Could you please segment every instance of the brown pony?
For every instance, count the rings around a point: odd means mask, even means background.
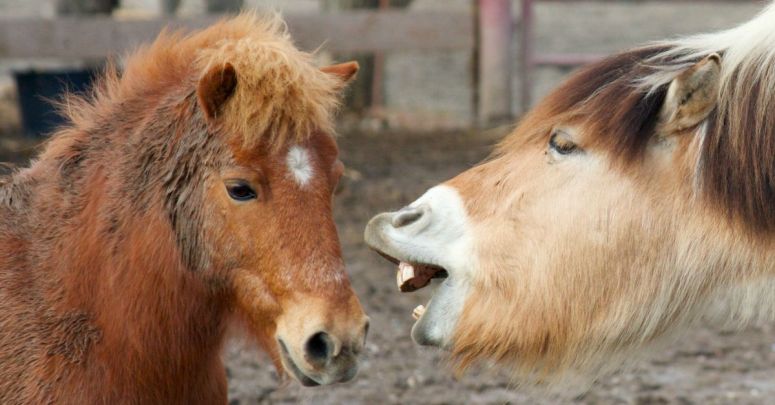
[[[434,188],[402,210],[375,216],[366,228],[367,243],[399,264],[399,283],[403,291],[425,287],[433,277],[446,277],[426,307],[418,306],[412,336],[417,343],[447,349],[459,371],[481,361],[506,367],[517,383],[554,384],[595,380],[596,376],[668,341],[669,337],[709,315],[742,324],[758,319],[772,319],[775,312],[775,75],[775,8],[774,4],[755,19],[733,30],[655,44],[612,56],[577,73],[542,101],[522,122],[487,161]]]
[[[0,191],[0,403],[226,403],[227,385],[221,354],[226,329],[237,320],[244,324],[276,362],[306,386],[346,381],[354,377],[368,322],[346,276],[332,214],[332,192],[343,169],[333,137],[331,115],[337,105],[338,93],[358,69],[354,63],[316,69],[309,55],[294,48],[281,20],[243,15],[190,35],[164,33],[151,45],[129,57],[121,74],[109,67],[91,97],[68,96],[62,107],[71,123],[57,132],[31,166],[12,174]]]

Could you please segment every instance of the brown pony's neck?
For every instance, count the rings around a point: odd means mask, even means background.
[[[44,274],[46,281],[32,287],[48,302],[39,306],[43,309],[52,308],[64,318],[75,314],[87,325],[88,336],[77,331],[63,337],[62,347],[71,348],[63,357],[92,368],[95,383],[109,384],[117,395],[136,393],[138,384],[148,391],[148,399],[187,398],[193,385],[212,386],[224,379],[220,356],[230,305],[227,293],[215,283],[207,283],[183,255],[170,206],[178,206],[175,201],[166,201],[173,187],[178,193],[185,183],[164,184],[164,180],[178,169],[177,164],[153,153],[172,153],[176,150],[168,146],[179,128],[170,125],[168,134],[159,134],[159,128],[114,128],[113,133],[92,135],[85,132],[65,134],[52,141],[34,166],[19,174],[15,180],[28,182],[33,188],[26,207],[22,207],[31,246],[28,267]],[[132,144],[143,147],[131,156],[122,156]]]

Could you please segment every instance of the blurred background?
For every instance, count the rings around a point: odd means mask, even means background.
[[[108,55],[121,55],[140,43],[150,41],[163,26],[203,27],[225,14],[245,9],[282,12],[299,47],[315,53],[321,64],[357,59],[363,68],[348,95],[339,124],[341,156],[348,168],[336,201],[336,217],[349,270],[354,285],[372,319],[372,329],[359,378],[345,385],[309,390],[294,384],[281,385],[266,358],[238,338],[226,351],[231,403],[397,404],[544,403],[548,400],[510,389],[504,376],[484,369],[456,381],[443,367],[443,354],[415,346],[409,339],[412,307],[427,301],[428,288],[411,295],[399,295],[394,283],[394,269],[366,249],[362,242],[363,227],[372,214],[406,205],[431,186],[466,169],[487,156],[493,145],[512,128],[520,115],[580,65],[645,42],[732,27],[754,16],[767,2],[746,0],[689,1],[433,0],[0,0],[0,160],[24,165],[60,120],[47,103],[65,88],[77,91],[87,88]],[[602,380],[583,396],[548,403],[613,404],[767,404],[775,395],[775,324],[735,332],[708,325],[693,331],[650,361]]]

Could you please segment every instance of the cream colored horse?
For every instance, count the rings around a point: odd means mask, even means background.
[[[775,6],[770,6],[754,20],[728,31],[657,44],[614,55],[575,74],[538,105],[487,161],[432,189],[402,210],[376,215],[365,231],[367,243],[399,265],[399,285],[406,291],[424,287],[435,277],[445,277],[427,307],[417,307],[412,336],[416,343],[447,349],[459,371],[481,361],[493,362],[512,372],[517,383],[560,383],[579,376],[588,381],[627,360],[633,359],[705,316],[713,315],[742,324],[760,317],[771,318],[775,301],[775,249],[775,26]]]

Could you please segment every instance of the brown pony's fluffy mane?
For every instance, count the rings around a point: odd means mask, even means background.
[[[204,176],[204,166],[219,167],[233,154],[224,152],[226,145],[244,150],[261,147],[274,150],[292,142],[301,142],[317,130],[333,134],[333,115],[339,102],[338,93],[343,85],[339,79],[322,71],[312,63],[312,55],[295,49],[282,19],[277,15],[261,18],[249,13],[221,21],[203,30],[188,34],[164,30],[152,44],[141,48],[125,58],[122,69],[110,63],[91,92],[82,95],[68,94],[58,106],[67,123],[54,133],[30,168],[19,171],[0,188],[0,201],[19,201],[21,190],[31,188],[28,184],[55,171],[59,180],[59,190],[66,195],[79,195],[91,189],[89,177],[105,167],[114,167],[110,172],[127,192],[136,212],[141,212],[157,199],[153,192],[164,192],[166,209],[187,265],[195,269],[205,264],[206,259],[197,244],[196,209]],[[198,81],[212,68],[228,64],[233,66],[237,76],[237,83],[233,93],[221,108],[214,122],[206,122],[196,96]],[[73,210],[80,209],[80,198],[73,201]]]
[[[316,129],[333,134],[332,115],[339,103],[337,92],[342,85],[336,79],[319,71],[312,63],[312,55],[295,49],[283,20],[277,14],[261,18],[251,13],[244,13],[236,17],[223,20],[203,30],[189,34],[165,29],[152,44],[142,47],[125,58],[121,72],[113,63],[109,64],[92,92],[84,96],[72,94],[65,96],[59,109],[70,124],[64,131],[92,129],[96,123],[118,110],[125,108],[127,101],[140,99],[162,103],[179,91],[195,92],[196,81],[210,68],[228,63],[233,65],[237,73],[237,89],[223,113],[230,116],[227,124],[228,132],[240,137],[245,148],[253,147],[262,142],[272,145],[281,145],[290,140],[300,141]]]

